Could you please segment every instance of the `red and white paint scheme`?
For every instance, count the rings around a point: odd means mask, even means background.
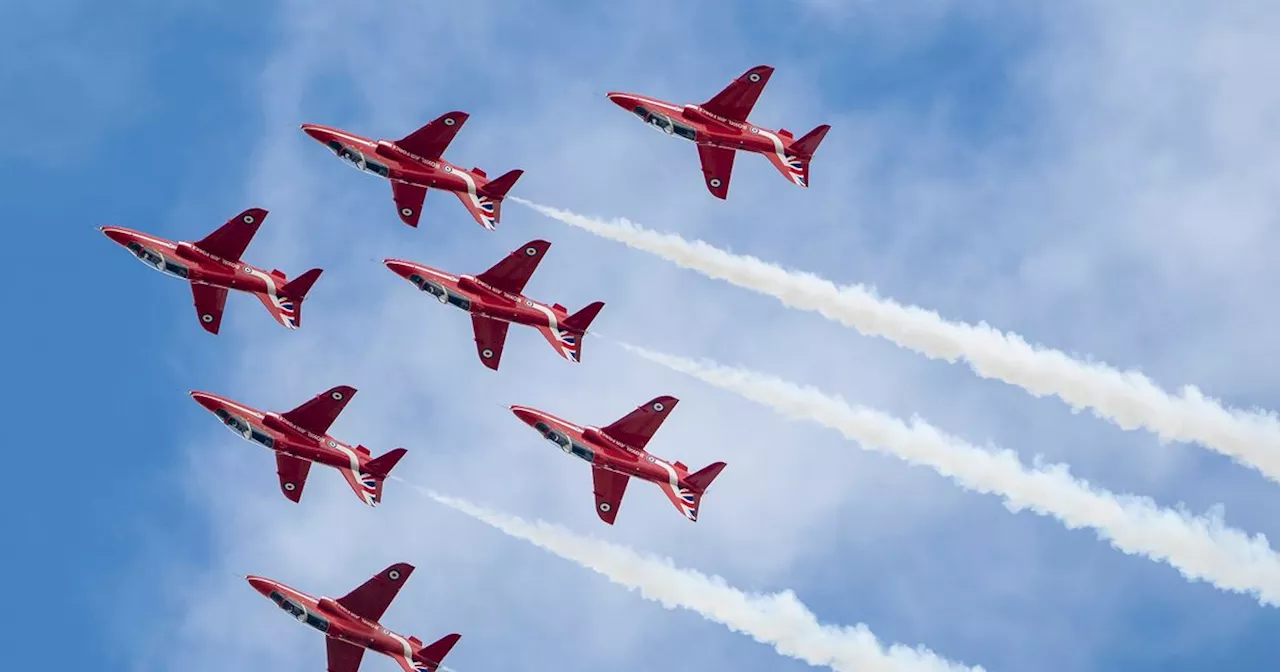
[[[171,241],[122,227],[104,226],[99,228],[107,237],[126,248],[146,265],[163,273],[190,282],[196,311],[204,330],[214,334],[218,333],[228,292],[233,289],[255,294],[275,319],[286,328],[295,329],[299,328],[302,302],[310,288],[322,273],[321,269],[311,269],[291,281],[278,269],[268,273],[239,260],[269,212],[260,208],[251,208],[234,217],[208,236],[196,242]]]
[[[375,506],[381,501],[383,482],[393,468],[407,451],[403,448],[396,448],[375,459],[364,445],[351,446],[340,442],[328,435],[328,429],[357,391],[349,386],[337,386],[284,413],[264,412],[217,395],[199,391],[189,392],[197,402],[215,415],[232,431],[246,440],[275,452],[280,487],[285,497],[299,503],[312,463],[318,463],[338,469],[359,499],[370,506]]]
[[[786,129],[774,131],[755,126],[746,120],[775,69],[762,65],[749,70],[708,101],[700,105],[679,105],[631,93],[611,92],[606,95],[614,103],[639,117],[647,124],[667,134],[690,140],[697,145],[706,186],[716,198],[726,199],[736,150],[748,151],[765,155],[782,175],[798,186],[809,187],[809,165],[814,153],[829,130],[830,125],[820,125],[799,139]]]
[[[443,304],[453,305],[471,314],[477,352],[483,364],[494,371],[498,369],[509,325],[514,323],[537,328],[556,351],[568,361],[580,362],[582,341],[590,324],[604,306],[603,302],[593,302],[571,316],[561,304],[546,305],[523,296],[522,291],[550,247],[550,242],[534,239],[519,248],[482,274],[456,276],[427,266],[403,260],[387,258],[384,262],[388,268]]]
[[[603,428],[579,426],[540,410],[522,406],[510,406],[515,415],[565,452],[580,458],[592,465],[596,510],[601,520],[612,526],[630,478],[635,477],[658,484],[680,513],[691,521],[696,521],[701,499],[707,488],[726,466],[725,462],[716,462],[696,472],[690,473],[685,465],[678,461],[672,463],[646,452],[647,443],[679,401],[674,397],[662,396],[651,400],[617,421]]]
[[[415,568],[410,564],[400,563],[391,566],[341,598],[314,597],[274,580],[252,575],[245,577],[252,587],[301,622],[323,633],[326,638],[328,672],[358,672],[365,651],[370,650],[390,657],[398,663],[404,672],[436,672],[444,658],[460,638],[459,634],[449,634],[426,646],[414,636],[406,637],[386,629],[379,621]]]
[[[405,137],[394,141],[369,139],[337,129],[313,124],[302,124],[302,130],[359,170],[388,179],[399,216],[406,225],[417,227],[428,187],[453,192],[482,227],[493,231],[499,222],[502,200],[522,174],[523,170],[512,170],[492,180],[479,167],[467,170],[443,160],[442,155],[470,115],[464,112],[454,111],[445,114]]]

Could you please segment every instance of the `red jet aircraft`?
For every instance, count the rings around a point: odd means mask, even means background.
[[[630,477],[634,476],[658,484],[676,508],[690,521],[696,521],[701,499],[707,488],[727,464],[716,462],[692,474],[682,462],[670,463],[645,451],[645,446],[678,402],[673,396],[661,396],[648,402],[617,421],[603,428],[579,426],[539,410],[522,406],[510,406],[515,415],[565,452],[581,458],[592,465],[597,514],[606,524],[613,524]]]
[[[435,188],[453,192],[482,227],[493,231],[500,219],[501,201],[524,171],[512,170],[493,180],[488,180],[485,172],[477,167],[468,171],[441,159],[443,153],[470,115],[455,110],[445,114],[400,140],[372,140],[337,129],[306,123],[300,127],[310,136],[330,148],[335,154],[361,171],[387,178],[391,184],[393,197],[402,222],[413,227],[417,227],[427,188]]]
[[[372,458],[369,450],[363,446],[352,447],[336,440],[326,433],[357,390],[349,386],[337,386],[285,413],[263,412],[217,395],[198,391],[189,393],[196,401],[219,418],[228,428],[245,439],[275,452],[280,486],[285,497],[299,503],[312,462],[337,468],[360,500],[375,507],[381,500],[384,479],[407,451],[403,448],[396,448],[377,458]]]
[[[387,267],[422,290],[436,297],[441,303],[450,304],[471,313],[477,351],[483,364],[494,371],[498,368],[509,325],[513,323],[536,327],[561,356],[573,362],[579,362],[583,338],[590,324],[605,304],[595,301],[571,316],[561,304],[547,305],[524,297],[521,293],[551,244],[541,239],[528,242],[479,276],[455,276],[417,263],[394,259],[384,260]]]
[[[386,569],[343,597],[336,599],[325,597],[316,598],[273,580],[252,575],[245,577],[252,587],[298,620],[326,635],[327,672],[357,672],[366,649],[391,657],[407,672],[436,672],[444,658],[460,638],[459,634],[448,634],[427,647],[415,637],[404,637],[385,628],[378,622],[414,569],[412,565],[400,563]]]
[[[682,106],[630,93],[611,92],[606,95],[614,103],[638,116],[648,124],[670,135],[675,135],[696,143],[707,188],[717,198],[726,199],[736,150],[749,151],[765,155],[784,177],[802,187],[807,187],[809,182],[809,165],[814,153],[831,126],[823,124],[797,140],[788,130],[769,131],[751,124],[747,118],[774,70],[771,66],[758,66],[745,73],[708,101],[700,105],[687,104]]]
[[[214,334],[218,333],[229,288],[255,294],[279,323],[291,329],[299,328],[302,301],[321,273],[321,269],[311,269],[290,282],[280,270],[273,270],[269,273],[244,263],[240,259],[268,212],[259,208],[252,208],[237,215],[211,234],[196,242],[174,242],[122,227],[104,226],[99,229],[112,240],[125,247],[146,265],[161,272],[190,282],[197,314],[205,330]]]

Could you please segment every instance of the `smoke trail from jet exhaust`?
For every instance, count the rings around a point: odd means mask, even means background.
[[[642,555],[623,546],[577,535],[562,527],[541,521],[531,522],[414,486],[433,500],[491,526],[508,535],[523,540],[602,575],[615,583],[639,592],[646,599],[658,602],[668,609],[681,607],[773,647],[778,653],[817,666],[827,666],[839,672],[873,671],[916,672],[981,672],[985,669],[949,661],[922,647],[913,648],[897,644],[884,647],[864,624],[848,627],[820,624],[813,613],[790,591],[771,594],[749,594],[730,587],[722,578],[676,567],[669,559]]]
[[[908,423],[871,409],[851,405],[841,398],[753,371],[659,353],[620,342],[621,347],[648,360],[769,407],[789,419],[808,420],[836,430],[870,450],[891,454],[913,464],[928,466],[969,490],[1001,496],[1010,512],[1029,510],[1059,519],[1067,528],[1092,528],[1098,536],[1120,551],[1168,563],[1189,579],[1208,582],[1223,590],[1253,595],[1263,605],[1280,606],[1280,557],[1270,548],[1265,535],[1248,536],[1245,532],[1227,526],[1218,513],[1197,517],[1186,511],[1161,508],[1150,498],[1127,494],[1117,495],[1072,477],[1066,464],[1036,465],[1035,469],[1024,467],[1012,450],[988,451],[941,432],[917,417]]]
[[[963,358],[977,375],[1018,386],[1035,396],[1057,396],[1076,410],[1084,408],[1126,430],[1142,428],[1157,434],[1161,441],[1195,442],[1235,459],[1280,483],[1280,418],[1268,411],[1230,409],[1189,385],[1175,397],[1138,371],[1121,371],[1101,363],[1080,361],[1061,351],[1032,345],[1016,334],[1002,332],[984,324],[974,325],[947,321],[935,312],[880,297],[865,285],[838,285],[810,273],[789,270],[753,257],[733,254],[701,241],[690,242],[679,236],[646,230],[622,218],[607,222],[512,197],[516,201],[554,219],[663,258],[678,265],[778,299],[788,307],[813,311],[867,335],[879,336],[931,358],[953,362]]]

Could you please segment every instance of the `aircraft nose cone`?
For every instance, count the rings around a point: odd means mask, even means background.
[[[196,391],[191,391],[190,394],[194,400],[210,412],[215,412],[221,405],[215,396],[204,392]]]
[[[631,111],[636,105],[635,98],[628,94],[617,92],[611,92],[606,94],[608,99],[615,104],[624,109]]]
[[[119,227],[107,226],[100,226],[99,230],[110,239],[120,245],[127,245],[129,238],[125,230]]]
[[[514,415],[527,425],[533,426],[538,420],[537,416],[533,413],[532,409],[522,406],[514,405],[509,407]]]
[[[407,278],[412,272],[412,270],[407,263],[394,259],[385,259],[383,263],[393,272],[402,277]]]
[[[302,124],[301,129],[308,135],[314,139],[322,143],[327,141],[327,133],[322,127],[312,124]]]
[[[250,575],[245,577],[249,584],[258,592],[264,596],[269,595],[273,588],[270,581],[262,577]]]

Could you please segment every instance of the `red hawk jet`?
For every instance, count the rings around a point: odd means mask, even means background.
[[[726,199],[736,150],[763,154],[789,180],[803,188],[809,185],[809,165],[814,153],[829,130],[829,125],[821,125],[797,140],[789,130],[770,131],[751,124],[747,118],[774,70],[771,66],[758,66],[746,72],[715,96],[701,105],[686,104],[682,106],[630,93],[611,92],[606,95],[614,103],[638,116],[646,123],[670,135],[678,136],[697,144],[706,186],[716,198]]]
[[[470,115],[456,110],[445,114],[405,137],[395,141],[367,139],[338,129],[312,124],[303,124],[300,128],[310,136],[328,147],[339,157],[359,170],[386,178],[390,181],[394,200],[400,217],[405,224],[416,228],[427,189],[434,188],[453,192],[482,227],[493,231],[500,220],[501,201],[522,174],[523,170],[512,170],[491,181],[483,170],[474,167],[469,171],[441,159],[443,153]]]
[[[259,208],[252,208],[237,215],[211,234],[196,242],[171,241],[121,227],[104,226],[99,229],[113,241],[125,247],[146,265],[161,272],[190,282],[197,314],[204,329],[213,334],[218,334],[228,290],[235,289],[256,295],[271,314],[280,324],[291,329],[299,328],[302,301],[321,273],[322,269],[311,269],[290,282],[280,270],[273,270],[269,273],[239,261],[268,212]]]
[[[521,293],[550,246],[549,241],[535,240],[527,243],[478,276],[465,275],[457,276],[409,261],[390,259],[384,261],[387,267],[423,291],[434,296],[443,304],[450,304],[471,313],[477,351],[483,364],[494,371],[498,368],[509,325],[513,323],[536,327],[561,356],[573,362],[580,361],[582,340],[590,324],[605,304],[595,301],[571,316],[561,304],[548,305],[525,297]]]
[[[539,410],[522,406],[510,406],[514,414],[568,454],[581,458],[592,465],[597,514],[606,523],[612,526],[630,478],[634,476],[659,485],[675,507],[690,521],[696,521],[701,499],[707,488],[727,464],[716,462],[692,474],[682,462],[670,463],[645,451],[645,446],[678,402],[673,396],[661,396],[648,402],[617,421],[603,428],[579,426]]]
[[[391,566],[341,598],[314,597],[271,579],[251,575],[246,578],[252,587],[298,620],[326,635],[327,672],[357,672],[366,649],[391,657],[400,665],[404,672],[436,672],[444,658],[460,638],[459,634],[449,634],[427,646],[415,637],[405,637],[387,629],[378,622],[414,569],[412,565],[401,563]]]
[[[407,451],[403,448],[396,448],[375,459],[364,445],[352,447],[336,440],[327,434],[329,428],[357,390],[349,386],[337,386],[285,413],[263,412],[217,395],[196,391],[189,392],[197,402],[214,414],[232,431],[246,440],[275,452],[280,487],[285,497],[299,503],[312,462],[334,467],[340,471],[357,497],[370,506],[376,506],[381,500],[383,481]]]

